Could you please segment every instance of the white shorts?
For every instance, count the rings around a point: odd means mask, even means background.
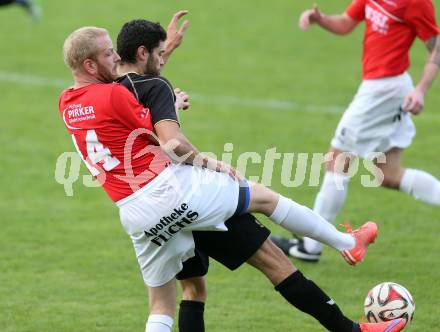
[[[182,262],[194,256],[194,243],[192,231],[197,230],[211,230],[226,231],[225,221],[231,217],[237,209],[239,192],[239,183],[233,180],[226,174],[186,165],[171,164],[150,183],[138,191],[126,198],[117,202],[119,208],[121,223],[132,240],[145,283],[151,287],[161,286],[171,280],[182,268]]]
[[[406,95],[414,90],[413,83],[409,74],[405,73],[401,75],[373,80],[367,80],[363,81],[359,88],[357,93],[339,123],[334,137],[331,143],[333,147],[346,152],[350,152],[361,157],[366,157],[373,152],[386,152],[395,147],[401,148],[405,148],[410,145],[415,134],[415,127],[410,114],[401,111],[400,109]]]

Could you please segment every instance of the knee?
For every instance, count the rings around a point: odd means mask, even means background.
[[[328,172],[338,173],[342,174],[346,174],[349,172],[352,161],[356,158],[354,155],[332,148],[327,155],[331,155],[329,159],[325,161],[325,170]]]
[[[182,289],[182,296],[183,300],[203,302],[206,302],[208,292],[207,289],[207,285],[205,279],[202,277],[198,277],[196,278],[192,278],[181,281]]]
[[[250,200],[249,211],[254,212],[259,212],[264,214],[269,217],[273,212],[278,203],[279,195],[263,185],[259,183],[249,181],[250,195]]]

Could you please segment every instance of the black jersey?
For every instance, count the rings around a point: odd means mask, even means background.
[[[184,262],[182,271],[177,276],[178,280],[202,276],[207,273],[209,264],[208,260],[208,256],[213,258],[228,268],[234,270],[247,261],[252,255],[256,253],[270,234],[269,230],[263,226],[251,214],[244,214],[233,217],[226,221],[228,228],[228,232],[208,231],[197,231],[193,232],[196,249],[195,250],[196,255],[192,258]],[[150,110],[152,118],[153,125],[161,121],[170,120],[179,123],[174,104],[175,102],[175,97],[173,89],[170,83],[163,77],[144,75],[140,75],[133,72],[119,78],[117,82],[128,88],[138,100],[142,104]]]
[[[175,108],[175,102],[176,100],[173,88],[168,80],[161,76],[141,75],[134,73],[129,73],[117,79],[117,82],[123,85],[131,91],[138,101],[150,110],[153,124],[154,125],[161,121],[170,120],[179,123],[177,114]]]

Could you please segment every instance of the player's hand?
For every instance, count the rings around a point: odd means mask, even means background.
[[[216,171],[219,172],[227,174],[234,180],[239,181],[243,179],[243,178],[239,172],[230,165],[222,161],[218,160],[217,159],[217,164]]]
[[[167,52],[171,53],[175,49],[182,43],[185,30],[188,28],[189,23],[186,19],[178,29],[178,21],[184,16],[188,14],[188,10],[181,10],[174,14],[167,28],[167,33],[166,48]]]
[[[424,93],[419,90],[416,88],[415,90],[405,97],[405,99],[402,105],[402,110],[406,112],[413,113],[411,114],[417,115],[421,113],[423,109],[424,105]]]
[[[323,15],[318,6],[318,5],[315,4],[312,9],[307,10],[302,13],[299,20],[299,26],[302,31],[307,31],[310,25],[318,22],[322,19]]]
[[[175,88],[174,91],[176,98],[176,108],[179,110],[187,110],[190,106],[189,97],[187,93],[178,88]]]

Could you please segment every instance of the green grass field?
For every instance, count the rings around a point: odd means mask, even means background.
[[[70,76],[62,61],[61,48],[65,37],[75,28],[86,24],[107,27],[114,38],[125,20],[141,17],[159,21],[165,25],[177,9],[190,9],[190,25],[183,45],[173,56],[163,74],[193,96],[191,110],[182,115],[183,126],[188,135],[201,150],[221,153],[226,142],[234,142],[234,158],[242,151],[255,151],[261,154],[275,146],[279,152],[325,152],[344,107],[350,102],[360,80],[361,29],[347,38],[334,37],[316,28],[306,34],[300,33],[296,23],[301,10],[312,4],[308,1],[203,1],[199,0],[139,1],[69,1],[41,0],[45,16],[40,24],[33,26],[19,8],[1,8],[0,14],[2,47],[0,69],[0,102],[2,113],[0,124],[1,161],[0,226],[0,332],[114,332],[143,331],[147,314],[147,296],[129,239],[120,225],[116,208],[100,188],[85,188],[80,179],[74,185],[74,197],[66,197],[62,186],[54,180],[55,164],[59,155],[74,148],[58,115],[57,104],[60,91],[71,82]],[[413,294],[417,306],[415,320],[409,331],[440,331],[440,273],[439,210],[398,193],[376,188],[362,188],[358,176],[352,182],[347,202],[337,222],[348,220],[356,226],[371,218],[380,224],[380,237],[360,266],[351,269],[336,252],[328,248],[317,266],[294,261],[297,266],[331,295],[350,318],[358,319],[362,316],[364,296],[371,287],[382,281],[396,281],[407,287]],[[213,261],[209,275],[209,296],[206,312],[207,332],[266,331],[314,332],[323,330],[314,320],[291,308],[274,290],[264,277],[248,266],[232,273]],[[405,165],[424,169],[440,177],[439,156],[440,97],[438,81],[429,93],[424,114],[416,119],[418,136],[404,157]],[[280,183],[281,164],[276,162],[272,188],[310,207],[319,188],[306,185],[290,189]],[[420,76],[426,53],[422,44],[418,41],[413,51],[411,72],[416,81]],[[325,12],[341,12],[349,1],[339,0],[321,4]],[[252,165],[246,175],[261,175],[262,165]],[[288,234],[261,217],[262,221],[278,234]],[[88,174],[82,165],[81,175]]]

